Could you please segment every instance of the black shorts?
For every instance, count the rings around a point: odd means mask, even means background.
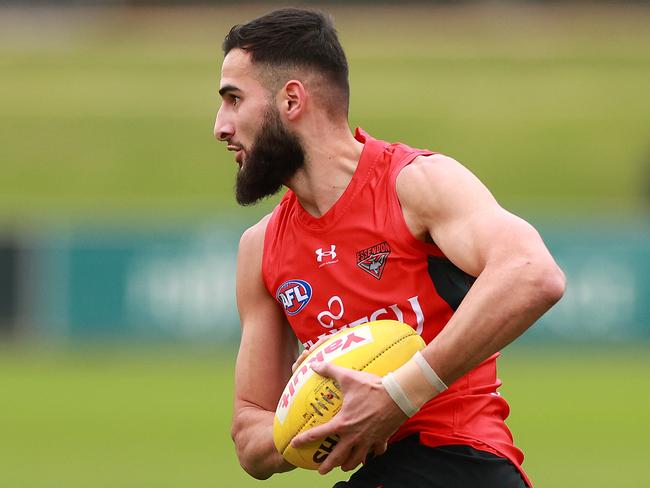
[[[433,448],[420,444],[416,435],[391,444],[385,454],[367,460],[363,467],[353,474],[348,482],[342,481],[334,485],[334,488],[506,488],[523,488],[527,486],[517,468],[508,460],[487,452],[481,451],[462,445],[441,446]]]

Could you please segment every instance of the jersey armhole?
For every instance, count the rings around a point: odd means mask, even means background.
[[[414,236],[406,223],[403,212],[401,203],[397,194],[396,185],[396,180],[401,170],[413,162],[414,159],[419,156],[430,156],[439,153],[423,150],[413,150],[409,152],[392,167],[389,177],[389,185],[388,192],[389,194],[391,223],[397,235],[405,236],[405,242],[409,244],[415,250],[431,256],[445,257],[444,254],[435,243],[429,243],[421,241]]]

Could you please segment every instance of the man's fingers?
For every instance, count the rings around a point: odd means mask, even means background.
[[[373,454],[377,456],[381,455],[385,453],[387,449],[387,442],[382,442],[380,443],[376,443],[373,447],[373,451],[372,449]]]
[[[292,374],[298,368],[309,354],[321,345],[324,341],[328,340],[331,336],[324,336],[317,341],[314,345],[308,348],[303,350],[292,366]]]
[[[311,364],[311,367],[314,371],[322,376],[334,379],[340,384],[343,379],[348,373],[349,369],[327,362],[316,362],[316,361]]]
[[[304,432],[293,438],[290,445],[295,448],[300,448],[314,441],[336,434],[337,429],[336,424],[333,420],[322,425],[314,427]]]
[[[308,355],[309,351],[304,349],[293,364],[292,367],[292,373],[294,373],[298,367],[304,360]]]
[[[363,420],[367,420],[359,409],[360,401],[362,405],[366,398],[366,394],[376,392],[374,385],[379,377],[326,362],[318,362],[314,361],[309,364],[313,371],[322,376],[333,379],[344,394],[348,393],[353,397],[357,395],[356,401],[346,406],[345,401],[341,410],[329,422],[312,428],[296,436],[291,442],[291,446],[295,448],[301,448],[311,443],[319,441],[329,436],[340,435],[340,441],[319,468],[319,473],[325,474],[339,465],[345,471],[350,471],[362,463],[369,452],[379,455],[386,451],[386,442],[388,435],[384,436],[381,432],[362,435],[354,428],[357,424],[351,423],[349,418],[359,417]]]
[[[327,474],[329,472],[337,466],[342,466],[346,461],[350,459],[351,455],[354,450],[354,445],[347,443],[343,440],[341,440],[334,449],[327,457],[320,466],[318,470],[321,475]]]
[[[367,455],[367,451],[365,447],[358,446],[354,446],[351,450],[349,454],[348,459],[344,461],[341,465],[341,469],[344,471],[350,471],[354,469],[363,462]]]

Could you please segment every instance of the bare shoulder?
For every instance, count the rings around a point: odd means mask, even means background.
[[[441,177],[450,172],[461,171],[468,171],[460,162],[449,156],[441,154],[434,154],[427,156],[418,156],[400,172],[400,175],[405,175],[407,178],[411,176],[437,176]]]
[[[428,156],[420,156],[400,171],[396,181],[396,190],[407,224],[415,236],[421,238],[427,233],[432,235],[436,233],[434,228],[444,224],[450,218],[470,214],[479,210],[498,207],[490,192],[472,172],[453,158],[439,154]]]
[[[242,235],[240,239],[239,248],[240,254],[245,253],[252,253],[253,255],[260,254],[260,257],[263,250],[264,240],[269,221],[272,214],[268,214],[255,224],[248,228]]]
[[[409,204],[422,210],[434,211],[438,208],[443,208],[446,202],[454,200],[456,196],[468,196],[467,191],[472,191],[472,198],[485,198],[489,193],[485,187],[473,173],[459,162],[451,157],[439,154],[429,156],[418,156],[412,163],[408,165],[398,174],[396,182],[396,189],[402,205],[410,206]]]
[[[501,207],[483,183],[470,171],[452,158],[439,155],[419,157],[401,171],[397,178],[396,188],[406,223],[416,238],[433,240],[451,261],[467,273],[477,277],[490,259],[505,259],[517,255],[547,254],[539,235],[531,225]]]
[[[237,300],[241,315],[247,305],[266,298],[266,291],[263,284],[262,267],[265,234],[271,215],[267,215],[257,223],[246,230],[241,237],[239,245],[237,261]]]

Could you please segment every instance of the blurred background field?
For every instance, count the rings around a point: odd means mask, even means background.
[[[231,195],[236,167],[230,154],[212,138],[212,127],[217,108],[221,40],[231,25],[248,20],[278,4],[214,7],[144,7],[124,1],[111,8],[60,7],[24,8],[16,3],[0,8],[0,326],[4,340],[0,352],[0,487],[143,486],[330,486],[342,473],[321,480],[312,473],[291,472],[260,483],[239,469],[229,437],[233,366],[238,330],[234,300],[234,256],[239,232],[272,208],[276,198],[250,210],[237,208]],[[507,208],[536,223],[569,276],[569,289],[562,304],[505,353],[501,361],[502,391],[514,409],[509,424],[527,456],[525,467],[537,486],[646,486],[650,400],[650,35],[648,6],[638,3],[547,5],[542,2],[464,2],[460,5],[374,6],[324,6],[333,13],[350,62],[352,93],[351,121],[379,137],[448,153],[472,168]]]
[[[476,171],[507,206],[551,214],[577,211],[618,213],[637,209],[648,203],[650,172],[648,69],[650,63],[647,8],[606,7],[480,6],[455,7],[364,7],[331,9],[350,59],[352,93],[351,120],[381,138],[406,141],[453,155]],[[0,209],[6,220],[76,217],[93,220],[101,216],[131,216],[159,220],[173,216],[214,218],[214,213],[235,208],[231,193],[235,164],[210,135],[218,104],[217,84],[221,58],[220,44],[229,27],[263,12],[267,6],[218,9],[97,9],[3,10],[0,27],[0,62],[2,77],[0,128],[3,174],[0,184]]]

